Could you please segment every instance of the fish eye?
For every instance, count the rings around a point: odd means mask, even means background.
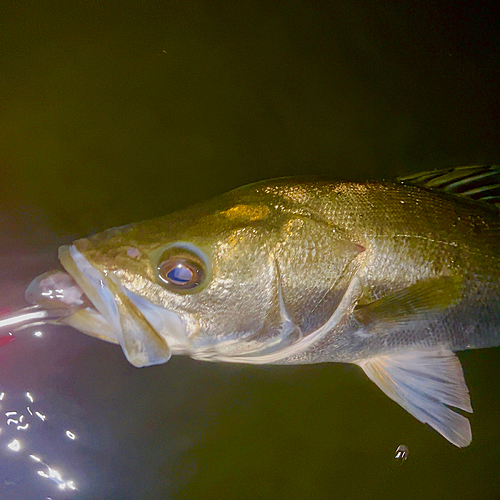
[[[199,285],[203,280],[204,273],[202,269],[195,263],[183,258],[173,258],[161,263],[158,269],[160,279],[172,288],[183,289],[190,289]]]
[[[206,276],[206,266],[204,260],[196,253],[187,248],[177,246],[169,248],[162,253],[157,267],[159,280],[170,290],[178,292],[191,291],[203,284]]]

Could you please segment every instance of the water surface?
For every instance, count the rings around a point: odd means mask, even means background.
[[[0,8],[0,174],[0,306],[23,306],[23,289],[33,277],[54,265],[57,246],[100,229],[163,214],[254,180],[287,175],[316,174],[349,179],[386,178],[413,171],[451,165],[500,161],[498,81],[500,74],[494,12],[463,6],[454,11],[407,1],[392,6],[373,2],[236,2],[21,2],[4,2]],[[383,395],[356,367],[332,364],[292,367],[230,366],[175,358],[165,365],[138,370],[128,365],[120,349],[62,327],[46,327],[16,335],[16,340],[0,348],[0,452],[0,497],[5,499],[62,498],[236,498],[240,499],[319,498],[495,498],[500,496],[499,378],[500,352],[494,349],[460,354],[475,411],[471,418],[474,439],[470,448],[458,450]],[[23,414],[32,426],[24,430],[7,421],[10,410]],[[403,442],[410,452],[403,466],[394,460],[394,451]],[[29,456],[39,457],[63,478],[42,476],[49,469]],[[78,490],[58,486],[72,479]],[[7,447],[17,438],[19,452]]]

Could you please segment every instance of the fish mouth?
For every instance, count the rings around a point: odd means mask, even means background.
[[[59,248],[59,260],[64,268],[81,288],[92,307],[78,310],[63,320],[63,322],[83,332],[107,341],[120,344],[127,359],[133,366],[142,367],[168,362],[172,354],[182,354],[190,352],[190,345],[185,330],[185,325],[177,314],[165,308],[155,305],[124,287],[113,273],[99,270],[73,245]]]

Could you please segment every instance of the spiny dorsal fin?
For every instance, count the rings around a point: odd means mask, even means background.
[[[439,190],[447,193],[461,196],[495,205],[500,208],[500,166],[496,165],[490,166],[466,166],[423,172],[398,178],[397,180],[403,183],[431,189]]]

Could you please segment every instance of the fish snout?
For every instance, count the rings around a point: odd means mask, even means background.
[[[67,323],[83,332],[112,342],[119,343],[128,361],[136,367],[141,367],[164,363],[170,359],[173,347],[175,353],[184,352],[187,348],[187,338],[184,326],[177,314],[153,304],[128,290],[114,273],[102,271],[92,264],[75,245],[61,247],[59,257],[63,266],[82,290],[92,306],[94,317],[84,325],[81,321],[82,317],[73,316]],[[91,331],[92,327],[104,329],[105,333]]]

